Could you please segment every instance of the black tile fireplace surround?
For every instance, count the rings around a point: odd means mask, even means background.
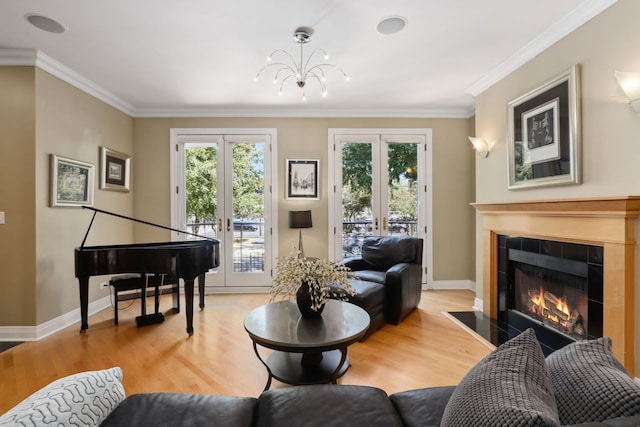
[[[467,312],[450,313],[457,319],[495,345],[499,345],[530,327],[534,329],[543,350],[546,355],[580,338],[566,334],[516,309],[515,280],[515,271],[519,263],[524,263],[527,270],[535,268],[528,263],[539,264],[540,268],[545,269],[553,275],[555,271],[565,271],[559,274],[575,279],[577,288],[582,288],[588,301],[585,319],[586,330],[583,339],[602,337],[603,312],[603,247],[511,236],[498,235],[498,314],[497,319],[491,319],[481,313]]]
[[[603,246],[596,246],[511,236],[498,235],[498,322],[504,322],[506,331],[517,334],[529,327],[534,328],[544,351],[550,353],[578,339],[602,337],[603,313]],[[565,276],[577,288],[584,294],[584,314],[586,331],[581,335],[562,331],[548,325],[526,313],[526,310],[516,310],[516,271],[520,263],[526,263],[521,266],[530,271],[537,270],[541,276]]]

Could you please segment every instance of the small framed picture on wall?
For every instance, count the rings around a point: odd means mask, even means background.
[[[100,189],[124,192],[128,192],[129,188],[131,163],[131,156],[110,149],[105,147],[100,147]]]
[[[50,203],[50,207],[81,207],[82,205],[93,206],[94,169],[94,164],[59,156],[55,154],[50,154],[50,183],[51,187],[50,194],[51,198]]]
[[[319,159],[286,159],[286,169],[287,173],[286,180],[286,199],[296,199],[319,200]]]

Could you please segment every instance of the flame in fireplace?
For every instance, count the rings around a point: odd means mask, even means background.
[[[517,296],[514,302],[514,309],[551,328],[579,339],[587,338],[587,324],[581,313],[581,309],[586,309],[586,293],[579,294],[577,289],[570,288],[566,289],[562,284],[555,284],[552,280],[529,273],[520,269],[516,269],[514,292]],[[558,291],[557,295],[552,291]]]
[[[568,320],[572,318],[572,314],[564,298],[559,298],[548,292],[546,294],[544,288],[540,286],[538,294],[530,295],[531,303],[531,311],[536,314],[562,326],[564,329],[568,329],[569,324]],[[556,309],[551,309],[552,306]]]
[[[568,316],[570,316],[571,313],[570,312],[568,306],[565,301],[561,300],[556,304],[556,308],[567,315]]]

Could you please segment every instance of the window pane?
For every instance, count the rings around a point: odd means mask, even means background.
[[[417,153],[418,144],[409,143],[399,144],[390,143],[388,147],[388,182],[389,194],[388,231],[390,235],[418,236],[417,224],[418,208],[418,201],[417,184],[418,180]]]
[[[216,221],[217,215],[217,144],[185,144],[186,208],[186,228],[189,232],[213,238],[217,237]],[[197,239],[195,236],[187,235],[186,239]]]
[[[342,250],[343,258],[360,254],[362,240],[365,235],[371,235],[373,226],[372,207],[372,155],[373,143],[342,142],[342,201],[343,205],[342,234]]]
[[[233,150],[233,272],[264,272],[264,147],[265,143],[233,143]]]

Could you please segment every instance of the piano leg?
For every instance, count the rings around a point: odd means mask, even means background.
[[[203,274],[199,276],[198,275],[199,297],[199,306],[201,310],[203,310],[205,306],[205,274]]]
[[[141,274],[142,281],[141,294],[141,317],[146,317],[146,300],[147,294],[148,276],[145,274]]]
[[[193,318],[194,296],[194,277],[188,280],[184,278],[185,302],[185,307],[187,323],[187,328],[186,330],[189,336],[193,335],[194,330],[193,325]]]
[[[81,322],[81,327],[80,331],[81,333],[85,332],[88,328],[88,294],[89,276],[81,276],[83,277],[78,277],[79,285],[80,300]]]

